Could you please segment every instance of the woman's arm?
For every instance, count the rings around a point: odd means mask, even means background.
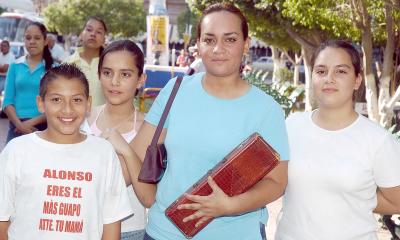
[[[15,107],[13,105],[9,105],[5,107],[4,111],[6,114],[10,122],[11,121],[16,127],[16,131],[17,131],[23,134],[27,134],[32,132],[36,130],[34,127],[25,122],[21,121],[18,117],[16,113]]]
[[[0,221],[0,240],[8,240],[8,230],[10,223],[10,221]]]
[[[46,122],[46,118],[44,114],[42,114],[38,116],[25,121],[24,122],[24,123],[29,125],[29,126],[33,127],[39,124]]]
[[[236,215],[252,211],[262,207],[274,201],[283,195],[285,189],[287,184],[287,175],[288,161],[281,161],[276,168],[269,173],[260,181],[245,193],[232,197],[227,196],[210,177],[208,181],[214,192],[208,196],[187,195],[187,198],[195,202],[191,204],[184,204],[179,206],[179,209],[187,209],[198,210],[193,214],[185,218],[184,221],[188,221],[199,218],[200,219],[195,225],[199,225],[210,218],[222,216]]]
[[[377,205],[375,209],[374,210],[375,213],[378,213],[387,215],[396,214],[400,214],[400,186],[396,186],[396,187],[387,188],[383,188],[379,187],[377,190]]]
[[[121,221],[116,221],[116,222],[108,224],[104,224],[103,227],[103,233],[102,240],[118,240],[120,239],[121,225]]]

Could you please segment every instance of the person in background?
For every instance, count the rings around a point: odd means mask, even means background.
[[[105,102],[97,72],[98,70],[99,57],[104,48],[106,34],[107,32],[107,27],[104,21],[100,18],[92,16],[93,17],[89,17],[85,24],[84,28],[80,35],[80,39],[82,43],[82,47],[78,48],[75,52],[64,61],[68,63],[73,63],[77,65],[85,74],[88,79],[90,87],[90,95],[92,98],[92,107],[95,107],[104,104]]]
[[[46,127],[44,115],[39,112],[35,100],[39,92],[39,85],[41,77],[52,67],[54,62],[46,42],[46,38],[47,30],[43,24],[36,22],[31,22],[26,28],[24,35],[24,41],[27,51],[27,55],[19,58],[13,63],[9,67],[6,78],[5,91],[3,106],[3,110],[6,114],[9,120],[10,125],[7,137],[7,142],[16,137],[25,134],[33,132],[37,130],[42,130]]]
[[[177,58],[176,63],[179,67],[186,67],[187,65],[187,54],[185,50],[183,48],[180,52],[180,54]]]
[[[56,63],[60,63],[64,61],[66,57],[66,53],[63,47],[58,44],[57,41],[56,35],[52,34],[48,33],[50,34],[47,34],[47,43],[53,58]]]
[[[15,57],[11,51],[10,50],[10,44],[8,40],[3,40],[0,44],[0,52],[1,50],[0,57],[0,94],[1,96],[4,89],[4,88],[6,76],[9,66],[9,65],[15,61]]]
[[[184,77],[166,120],[159,142],[164,142],[167,150],[167,168],[160,182],[156,184],[133,185],[139,198],[145,199],[150,206],[148,222],[144,239],[168,240],[166,239],[182,240],[187,239],[165,215],[165,209],[227,155],[233,149],[256,131],[280,154],[281,161],[274,169],[245,193],[230,197],[225,194],[212,178],[207,179],[213,191],[209,196],[185,195],[194,203],[180,205],[178,209],[188,209],[195,210],[194,214],[187,217],[183,221],[194,221],[197,225],[213,217],[213,221],[194,236],[193,240],[201,239],[258,240],[265,239],[265,220],[267,216],[266,205],[276,200],[283,194],[287,180],[287,163],[289,150],[283,111],[279,104],[270,96],[241,78],[240,69],[243,55],[248,51],[250,43],[247,20],[238,8],[233,5],[225,3],[218,3],[209,6],[203,13],[198,26],[197,44],[206,71]],[[146,116],[145,120],[138,133],[130,144],[132,148],[130,158],[124,158],[132,182],[136,182],[146,150],[152,139],[176,79],[172,79],[161,91]]]
[[[126,143],[132,141],[144,120],[144,114],[138,111],[134,105],[135,94],[144,83],[146,77],[143,72],[144,64],[144,55],[138,46],[133,42],[129,40],[121,40],[113,42],[107,46],[100,57],[98,72],[104,95],[106,100],[106,104],[99,106],[93,110],[88,119],[91,131],[94,135],[106,137],[112,144],[114,139],[108,137],[114,133],[122,136]],[[146,208],[143,206],[130,185],[132,184],[129,174],[126,170],[125,162],[121,159],[121,164],[128,189],[127,189],[131,206],[134,210],[134,214],[124,219],[121,224],[121,240],[143,240],[147,218]],[[123,158],[121,154],[118,157]]]
[[[314,95],[318,104],[318,108],[311,112],[297,113],[290,115],[287,121],[291,160],[289,164],[288,185],[286,189],[283,201],[282,217],[277,227],[276,240],[377,240],[377,223],[373,213],[388,214],[400,213],[400,144],[390,132],[358,113],[354,109],[354,94],[362,83],[362,72],[360,55],[351,43],[339,40],[334,40],[322,43],[312,56],[312,80]]]
[[[187,73],[189,74],[187,75],[191,75],[195,73],[204,72],[205,70],[203,62],[198,50],[197,44],[194,46],[189,48],[189,49],[192,53],[192,54],[195,59],[190,65]]]

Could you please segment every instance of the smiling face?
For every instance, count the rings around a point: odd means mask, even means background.
[[[39,27],[35,25],[31,25],[26,29],[24,37],[25,46],[29,54],[32,56],[42,55],[46,44],[46,40],[45,36],[41,31]]]
[[[44,99],[38,97],[37,102],[39,110],[46,115],[47,123],[47,128],[43,133],[46,137],[49,140],[56,143],[76,143],[81,141],[82,135],[80,132],[80,126],[84,120],[87,112],[90,110],[91,101],[85,94],[85,88],[81,80],[73,78],[71,79],[67,79],[63,77],[59,77],[48,83],[46,92]]]
[[[80,36],[83,46],[89,48],[98,49],[104,44],[105,40],[106,30],[101,22],[95,19],[90,19],[86,24]]]
[[[121,50],[107,53],[104,58],[100,71],[100,80],[102,85],[103,93],[106,98],[108,103],[115,105],[118,105],[124,103],[132,103],[135,96],[136,89],[140,87],[144,82],[145,76],[143,73],[139,78],[139,71],[136,65],[135,56],[131,53],[127,51]]]
[[[353,92],[359,88],[362,78],[360,74],[356,75],[355,70],[350,56],[343,48],[328,47],[321,51],[316,59],[313,67],[312,78],[314,93],[320,108],[353,108]]]
[[[208,74],[218,77],[225,77],[235,75],[239,75],[239,70],[241,65],[243,53],[248,50],[249,44],[249,39],[244,39],[243,33],[242,31],[240,18],[234,14],[226,11],[217,11],[219,12],[214,12],[207,15],[202,19],[201,26],[201,32],[200,37],[198,40],[198,45],[199,53],[201,57]]]

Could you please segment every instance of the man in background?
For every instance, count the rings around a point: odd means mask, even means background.
[[[15,61],[15,57],[11,51],[10,50],[10,44],[8,40],[3,40],[0,44],[0,52],[1,50],[0,57],[0,94],[1,96],[4,89],[5,81],[7,72],[10,64]]]
[[[58,45],[56,40],[57,40],[55,35],[53,34],[47,34],[47,40],[48,46],[50,50],[52,56],[55,61],[55,62],[60,63],[64,61],[67,56],[66,55],[65,51],[62,46]]]

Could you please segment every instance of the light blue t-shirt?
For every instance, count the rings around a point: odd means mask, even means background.
[[[16,113],[19,118],[32,118],[41,115],[41,114],[38,110],[36,103],[36,98],[39,94],[39,89],[40,81],[42,77],[45,73],[45,66],[44,61],[40,62],[33,71],[31,71],[25,57],[20,57],[22,58],[17,59],[15,63],[10,64],[7,74],[6,78],[5,89],[5,93],[3,105],[3,109],[9,105],[14,105]]]
[[[250,90],[243,96],[230,100],[217,98],[207,93],[202,86],[203,72],[194,75],[185,77],[176,96],[164,127],[168,129],[165,143],[168,154],[168,162],[166,171],[157,188],[156,201],[149,211],[149,222],[146,230],[151,237],[160,240],[170,240],[185,239],[181,232],[165,217],[165,209],[183,193],[228,154],[234,148],[254,132],[258,132],[280,155],[282,160],[289,160],[288,143],[283,111],[278,103],[255,86],[251,86]],[[255,211],[237,216],[221,217],[215,219],[197,234],[193,239],[228,239],[248,240],[261,239],[259,222],[264,222],[267,217],[265,207]],[[157,97],[145,119],[149,123],[156,126],[175,82],[175,80],[170,80]]]

